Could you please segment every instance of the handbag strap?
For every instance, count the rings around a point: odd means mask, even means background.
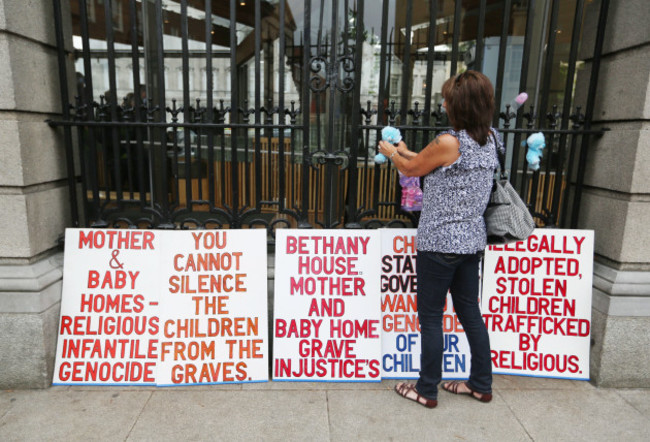
[[[501,179],[508,179],[508,174],[505,167],[505,144],[504,147],[504,152],[502,153],[498,146],[498,142],[496,137],[494,133],[494,129],[490,129],[490,133],[492,136],[494,142],[495,148],[498,158],[498,165],[495,169],[495,173],[500,172],[499,174]]]

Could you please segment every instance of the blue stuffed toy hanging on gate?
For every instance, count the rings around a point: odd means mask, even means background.
[[[528,163],[528,169],[535,171],[539,170],[542,156],[542,152],[545,147],[545,138],[543,132],[539,132],[530,135],[525,142],[521,142],[523,147],[528,146],[528,150],[526,155],[526,159]]]

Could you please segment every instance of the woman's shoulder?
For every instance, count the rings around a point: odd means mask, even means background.
[[[443,133],[444,134],[448,135],[456,139],[461,145],[472,144],[473,140],[470,135],[469,135],[465,129],[457,130],[451,129]]]
[[[493,169],[495,166],[495,148],[498,143],[494,143],[492,139],[493,130],[491,127],[486,144],[482,146],[476,141],[464,130],[458,132],[458,139],[460,144],[459,149],[461,157],[457,167],[464,169],[488,168]]]
[[[497,130],[491,127],[490,126],[487,136],[486,142],[482,144],[473,139],[471,135],[465,130],[458,131],[453,134],[459,141],[462,147],[466,149],[469,148],[482,148],[487,145],[491,146],[498,145],[502,143],[501,136]]]
[[[460,141],[457,135],[447,132],[441,134],[437,137],[438,143],[442,146],[450,148],[458,148],[460,144]]]

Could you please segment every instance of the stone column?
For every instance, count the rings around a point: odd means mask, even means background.
[[[59,241],[70,222],[64,148],[61,135],[45,123],[46,119],[60,116],[61,106],[52,1],[0,0],[0,118],[0,262],[0,371],[0,388],[41,388],[49,386],[52,378],[61,292],[62,257]],[[66,29],[70,29],[69,9],[65,5]]]
[[[650,218],[650,141],[650,34],[648,28],[650,9],[646,0],[611,0],[610,4],[594,112],[595,127],[606,127],[610,129],[602,138],[593,140],[589,149],[579,227],[595,231],[595,255],[592,321],[591,378],[597,385],[623,387],[650,387],[650,229],[648,225]],[[583,51],[593,51],[600,0],[591,4],[586,18]],[[577,102],[585,103],[590,64],[589,60],[578,83]]]

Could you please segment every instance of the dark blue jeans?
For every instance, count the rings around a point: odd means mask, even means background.
[[[420,377],[416,386],[418,392],[429,399],[437,399],[437,386],[442,378],[443,334],[442,324],[444,304],[448,290],[451,294],[455,311],[465,331],[471,351],[471,364],[469,382],[470,387],[479,393],[491,393],[492,371],[489,336],[478,305],[478,267],[480,259],[478,254],[464,255],[417,251],[417,301],[418,313],[421,330],[421,364]]]

